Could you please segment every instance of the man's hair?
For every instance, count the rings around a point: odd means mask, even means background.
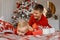
[[[36,4],[34,8],[34,10],[40,10],[38,11],[43,12],[44,8],[43,5],[39,4]]]

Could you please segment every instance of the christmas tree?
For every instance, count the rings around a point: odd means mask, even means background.
[[[28,20],[30,16],[31,10],[32,12],[34,5],[35,7],[36,1],[34,0],[25,0],[20,3],[20,1],[17,1],[16,4],[17,5],[16,10],[13,11],[14,16],[13,14],[12,18],[12,22],[14,26],[17,26],[17,24],[20,19],[24,19],[24,20],[28,21]]]

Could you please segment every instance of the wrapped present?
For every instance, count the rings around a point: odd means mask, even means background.
[[[38,29],[38,25],[35,23],[32,25],[33,29]]]
[[[55,28],[50,28],[49,31],[50,29],[50,33],[55,33]]]
[[[13,25],[8,22],[5,22],[5,30],[13,30],[14,26],[13,28]]]
[[[32,26],[34,31],[33,30],[33,35],[42,35],[42,31],[35,22]]]
[[[55,28],[44,28],[46,29],[41,29],[43,30],[43,34],[48,34],[55,33]]]
[[[50,30],[46,28],[47,29],[41,29],[43,30],[43,34],[49,34],[50,32],[49,33]]]
[[[0,33],[2,33],[9,32],[14,33],[14,29],[13,25],[8,22],[1,20],[0,21]]]
[[[42,30],[41,31],[40,29],[35,31],[34,30],[33,35],[42,35]]]

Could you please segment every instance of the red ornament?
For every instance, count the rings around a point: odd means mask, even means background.
[[[35,2],[32,2],[33,5]]]
[[[29,10],[29,7],[26,7],[27,10]]]
[[[20,4],[19,5],[18,3],[17,8],[20,8]]]

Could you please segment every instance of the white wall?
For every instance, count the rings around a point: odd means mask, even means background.
[[[2,15],[2,0],[0,0],[0,18]]]
[[[11,21],[11,17],[13,13],[14,8],[15,10],[16,4],[16,0],[4,0],[0,1],[2,2],[1,6],[2,5],[1,9],[2,8],[1,14],[4,16],[5,21],[11,22],[9,21]]]

